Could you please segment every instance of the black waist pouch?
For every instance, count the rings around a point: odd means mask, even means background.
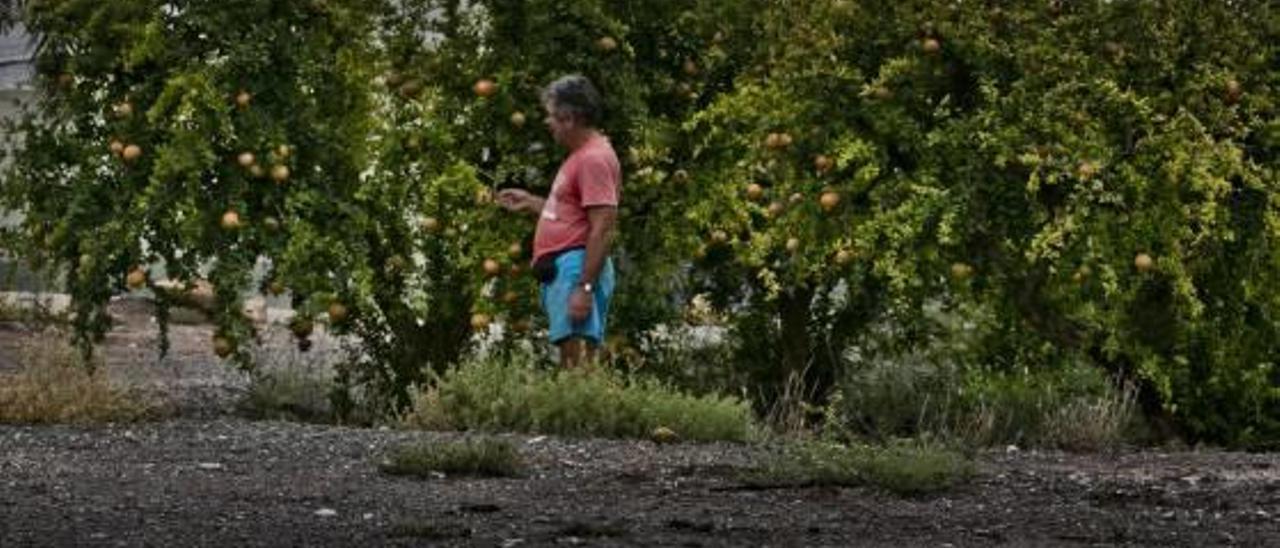
[[[556,261],[559,256],[565,253],[581,249],[583,247],[575,247],[548,254],[536,261],[532,267],[532,273],[539,282],[545,284],[550,283],[555,280],[558,273]]]
[[[535,262],[532,267],[532,273],[539,282],[545,284],[549,283],[554,280],[557,274],[557,267],[555,263],[556,255],[554,254],[542,258]]]

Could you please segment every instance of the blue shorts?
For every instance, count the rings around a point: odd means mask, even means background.
[[[555,258],[556,276],[551,282],[541,284],[541,303],[549,322],[549,339],[554,345],[575,337],[586,339],[591,344],[599,346],[604,339],[609,307],[615,283],[615,275],[611,259],[607,259],[593,288],[594,306],[585,320],[575,324],[570,317],[569,298],[576,289],[585,263],[586,253],[584,249],[576,249],[562,253]]]

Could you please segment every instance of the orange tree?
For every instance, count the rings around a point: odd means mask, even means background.
[[[708,70],[709,59],[728,59],[738,50],[730,39],[735,22],[745,21],[750,2],[610,1],[481,1],[468,4],[437,0],[403,2],[404,9],[389,21],[387,84],[401,92],[433,96],[431,120],[448,138],[424,156],[446,157],[471,167],[488,190],[517,186],[545,195],[564,151],[556,148],[544,124],[540,93],[545,84],[564,74],[583,73],[600,88],[607,104],[603,128],[619,152],[625,173],[670,174],[662,170],[682,119],[731,82],[734,63],[722,63],[723,72]],[[678,220],[675,198],[682,192],[678,186],[652,183],[650,177],[625,182],[618,246],[621,277],[612,330],[639,337],[656,324],[674,318],[678,310],[669,299],[671,282],[683,265],[669,255],[665,237]],[[477,313],[528,334],[537,292],[525,276],[498,280],[473,303]],[[532,220],[491,215],[486,222],[500,239],[480,246],[506,270],[526,264]],[[516,242],[523,243],[523,254],[507,255]],[[751,36],[739,31],[736,43],[747,43]],[[436,37],[425,45],[420,36]]]
[[[73,302],[77,340],[86,353],[110,326],[104,305],[112,294],[149,284],[152,264],[162,263],[170,278],[188,283],[207,277],[215,289],[218,332],[213,343],[219,354],[247,363],[243,343],[254,336],[250,324],[239,314],[241,294],[260,255],[278,260],[273,281],[293,286],[298,302],[335,287],[321,276],[284,280],[282,274],[301,271],[302,262],[325,265],[330,273],[349,270],[358,242],[345,231],[364,161],[369,108],[363,64],[371,18],[341,2],[288,3],[278,2],[187,3],[70,1],[25,3],[27,26],[45,40],[37,60],[40,105],[10,129],[23,140],[12,152],[3,191],[4,206],[26,216],[13,245],[34,261],[64,270]],[[163,327],[166,306],[159,307]]]
[[[156,282],[165,276],[193,290],[206,281],[213,287],[214,352],[250,369],[257,328],[240,313],[245,289],[289,295],[298,314],[290,326],[304,349],[318,320],[353,343],[339,373],[338,403],[350,408],[350,387],[365,386],[374,406],[384,410],[407,404],[408,388],[456,361],[495,320],[503,320],[508,332],[529,333],[535,292],[525,269],[532,222],[501,215],[491,202],[498,186],[524,186],[545,192],[560,156],[541,124],[540,88],[564,72],[586,72],[605,90],[611,115],[605,127],[623,152],[647,111],[651,75],[693,73],[679,53],[678,33],[657,23],[650,25],[677,49],[644,50],[663,65],[641,70],[624,20],[653,20],[688,10],[678,2],[648,5],[583,1],[571,3],[412,1],[382,2],[242,0],[229,2],[139,2],[33,1],[25,4],[25,22],[46,41],[38,59],[40,105],[9,129],[23,140],[12,147],[0,206],[24,213],[23,225],[5,232],[6,249],[64,273],[73,299],[76,339],[87,354],[110,327],[105,303],[115,294],[148,288],[156,292],[161,330],[166,330],[169,306],[192,299],[183,290]],[[657,103],[675,113],[689,107],[692,92],[665,75]],[[652,289],[626,294],[657,294],[660,279],[627,275]],[[254,265],[266,265],[267,277],[252,289]]]
[[[428,252],[437,254],[431,262],[480,282],[470,283],[472,298],[455,304],[467,307],[479,329],[498,319],[506,328],[508,342],[530,333],[537,292],[527,269],[533,225],[532,220],[500,212],[491,199],[499,188],[522,187],[545,193],[562,152],[555,147],[544,124],[539,90],[553,78],[574,70],[591,76],[605,90],[611,116],[606,127],[618,142],[626,143],[625,128],[638,113],[634,90],[639,89],[617,36],[620,26],[595,3],[477,2],[467,3],[432,0],[403,1],[385,20],[382,31],[386,62],[381,79],[396,106],[387,122],[388,140],[402,151],[382,164],[390,171],[424,168],[433,173],[450,164],[471,174],[470,190],[459,195],[470,204],[437,199],[437,194],[458,191],[455,180],[421,187],[435,209],[428,213],[431,227],[441,236]]]
[[[40,57],[42,108],[20,123],[0,205],[25,213],[24,225],[6,234],[6,247],[65,271],[85,349],[107,329],[104,305],[111,295],[150,282],[147,265],[160,264],[177,280],[207,279],[216,287],[217,350],[248,366],[253,327],[237,313],[251,268],[262,257],[270,264],[263,290],[291,292],[303,337],[316,317],[357,341],[341,377],[346,385],[367,385],[386,408],[404,404],[408,387],[455,360],[493,319],[525,331],[534,308],[534,286],[520,271],[533,223],[502,215],[489,203],[494,189],[515,185],[545,192],[561,155],[540,126],[540,86],[563,73],[582,72],[599,83],[610,103],[606,124],[626,169],[617,325],[632,336],[675,316],[677,301],[699,292],[730,314],[739,361],[770,400],[786,378],[801,378],[819,397],[838,377],[842,354],[874,326],[904,350],[937,342],[934,308],[974,323],[979,343],[950,353],[965,363],[1012,372],[1084,358],[1143,384],[1151,412],[1169,415],[1194,437],[1246,444],[1275,440],[1277,428],[1277,174],[1277,13],[1264,2],[999,2],[940,5],[927,1],[833,0],[829,2],[576,0],[570,2],[494,0],[143,2],[29,1],[27,19],[47,40]]]
[[[1012,372],[1084,358],[1141,383],[1149,412],[1171,416],[1192,437],[1252,445],[1274,439],[1280,426],[1276,326],[1276,92],[1276,10],[1256,3],[1229,3],[1206,9],[1194,2],[991,3],[990,9],[922,2],[838,1],[816,5],[761,4],[761,46],[727,92],[684,124],[685,157],[679,160],[692,182],[681,206],[689,223],[668,238],[698,259],[706,285],[722,307],[739,310],[737,332],[746,356],[764,357],[765,386],[777,388],[783,375],[800,374],[819,394],[831,383],[850,337],[871,321],[889,321],[898,346],[916,349],[933,338],[929,311],[934,305],[977,324],[981,345],[954,356],[966,363]]]
[[[765,404],[780,398],[798,380],[807,398],[824,398],[836,379],[844,351],[872,321],[895,314],[913,328],[925,300],[946,288],[933,273],[942,260],[929,229],[930,218],[939,216],[946,201],[934,171],[916,168],[924,128],[917,116],[929,93],[945,93],[952,75],[934,73],[939,64],[915,39],[909,18],[886,21],[870,15],[872,7],[846,1],[810,5],[759,3],[751,30],[761,36],[727,90],[690,117],[683,126],[684,152],[671,159],[679,179],[689,179],[678,206],[684,220],[672,234],[673,244],[684,248],[699,268],[695,286],[708,292],[717,307],[735,310],[734,329],[740,363],[749,368]],[[909,73],[912,88],[894,89],[879,72],[881,63]]]
[[[259,333],[240,312],[245,290],[290,295],[297,315],[291,327],[305,349],[316,320],[326,320],[337,333],[355,333],[363,343],[339,372],[345,384],[366,384],[378,405],[404,403],[409,384],[424,380],[426,366],[441,367],[456,360],[468,345],[472,280],[459,272],[473,263],[442,264],[443,236],[459,229],[436,230],[428,220],[433,212],[472,202],[480,186],[472,169],[443,162],[406,162],[413,148],[409,133],[426,145],[447,139],[420,122],[399,127],[385,122],[418,107],[392,99],[374,82],[383,63],[377,32],[390,7],[370,2],[245,0],[228,2],[27,2],[25,20],[45,41],[38,59],[40,105],[10,129],[23,140],[12,148],[2,193],[4,208],[23,212],[24,223],[6,234],[7,247],[34,262],[64,271],[73,306],[76,339],[87,354],[110,326],[105,304],[112,295],[149,286],[158,293],[157,315],[164,330],[169,306],[185,296],[154,281],[162,275],[191,287],[206,279],[213,289],[214,352],[247,368],[253,364],[249,347]],[[260,287],[251,288],[253,268],[262,261],[269,269]]]

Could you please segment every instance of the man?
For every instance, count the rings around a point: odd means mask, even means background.
[[[594,359],[596,350],[604,339],[609,304],[614,285],[614,272],[609,253],[620,194],[621,172],[619,161],[607,137],[597,128],[602,114],[602,102],[598,91],[585,76],[572,75],[558,79],[547,87],[542,96],[548,126],[555,141],[569,150],[569,155],[562,163],[549,194],[545,199],[518,189],[505,189],[498,193],[498,203],[509,211],[539,215],[533,249],[534,270],[541,282],[541,302],[549,321],[549,339],[559,348],[561,367],[575,368]]]

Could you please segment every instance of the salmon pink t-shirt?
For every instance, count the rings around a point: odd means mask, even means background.
[[[590,228],[587,213],[588,208],[598,206],[617,206],[620,198],[621,172],[619,161],[608,139],[598,134],[572,152],[561,166],[546,200],[537,225],[533,248],[534,262],[548,254],[575,247],[585,246]]]

